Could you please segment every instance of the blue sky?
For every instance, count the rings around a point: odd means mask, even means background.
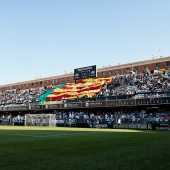
[[[60,75],[66,73],[73,72],[75,68],[83,67],[93,65],[97,65],[97,69],[108,65],[114,65],[150,59],[154,57],[165,56],[170,56],[170,1],[168,0],[79,0],[0,0],[0,62],[1,66],[0,81],[0,85],[5,84],[18,82],[51,76]]]

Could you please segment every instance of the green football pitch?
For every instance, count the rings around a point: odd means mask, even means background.
[[[59,170],[96,170],[121,170],[119,169],[126,170],[153,170],[170,170],[170,131],[129,130],[119,129],[105,129],[71,128],[49,127],[26,127],[4,126],[0,126],[0,170],[50,170],[56,169]]]

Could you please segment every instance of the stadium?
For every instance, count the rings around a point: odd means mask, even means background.
[[[87,127],[92,128],[96,127],[109,128],[117,128],[118,119],[121,119],[121,128],[126,129],[146,129],[169,130],[169,119],[170,87],[170,72],[169,68],[170,64],[170,57],[160,57],[160,58],[121,65],[102,68],[97,69],[96,65],[74,69],[74,74],[70,75],[64,75],[46,78],[39,80],[34,80],[7,85],[0,86],[1,99],[0,101],[1,125],[49,126],[78,127]]]
[[[77,0],[7,0],[0,2],[0,66],[1,70],[0,77],[0,170],[74,170],[78,169],[83,170],[169,170],[170,164],[170,59],[170,40],[169,42],[170,28],[170,0],[161,1],[149,0],[138,1],[96,0],[81,1]]]
[[[38,169],[52,169],[55,167],[58,169],[74,169],[78,167],[81,169],[107,169],[113,167],[110,169],[168,169],[169,163],[169,147],[167,151],[167,147],[169,144],[170,106],[170,57],[160,57],[160,58],[104,68],[98,68],[94,65],[75,69],[74,74],[57,76],[17,83],[4,85],[0,87],[0,99],[1,159],[1,165],[2,169]],[[7,158],[5,156],[6,150],[9,154]],[[161,162],[161,164],[157,161],[156,156]]]

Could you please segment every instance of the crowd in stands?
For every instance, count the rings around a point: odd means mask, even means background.
[[[81,110],[82,111],[65,111],[59,112],[55,111],[56,116],[56,120],[64,120],[64,126],[67,126],[66,123],[70,126],[76,122],[81,123],[86,123],[86,127],[97,128],[99,127],[99,123],[101,125],[107,125],[103,127],[110,128],[114,128],[115,123],[117,125],[116,127],[121,129],[121,125],[130,124],[132,125],[132,128],[136,128],[139,124],[142,125],[150,123],[161,123],[165,124],[167,123],[169,127],[170,125],[170,111],[166,110],[167,109],[161,110],[156,110],[158,111],[152,110],[144,110],[146,109],[138,110],[119,110],[117,111],[113,109],[114,110],[100,112],[99,110],[95,113],[92,111],[89,112]]]
[[[111,121],[115,119],[122,118],[120,119],[124,121],[126,120],[135,121],[139,121],[145,119],[151,119],[156,121],[160,121],[165,120],[170,118],[170,111],[164,110],[156,110],[158,111],[152,110],[145,110],[143,109],[138,111],[133,109],[131,110],[121,110],[117,111],[111,110],[112,111],[102,112],[98,111],[95,113],[92,111],[88,112],[83,110],[79,111],[70,111],[72,110],[66,111],[54,111],[52,112],[56,114],[56,119],[94,119],[103,119]]]
[[[37,102],[38,97],[47,91],[53,88],[53,86],[51,85],[47,87],[46,85],[45,87],[23,90],[16,89],[12,90],[7,90],[0,93],[0,105],[6,105],[10,106],[19,105],[23,105],[36,104]]]
[[[130,71],[129,74],[124,75],[120,75],[118,74],[114,77],[113,78],[111,82],[107,84],[104,84],[100,92],[100,93],[97,94],[97,96],[116,96],[120,95],[137,94],[145,93],[147,94],[152,93],[159,94],[167,92],[170,88],[170,71],[166,70],[168,71],[156,71],[151,74],[149,71],[144,71],[140,74],[135,73],[134,71]],[[149,97],[149,95],[145,95],[145,97]]]
[[[93,127],[95,126],[95,122],[103,123],[107,124],[107,128],[108,127],[114,122],[114,123],[118,121],[118,119],[120,119],[122,123],[140,123],[155,122],[159,123],[160,122],[168,122],[170,119],[170,111],[169,111],[165,109],[159,110],[160,109],[154,110],[147,110],[143,109],[139,110],[135,110],[131,109],[127,110],[113,110],[115,109],[108,111],[96,111],[78,110],[80,111],[75,110],[55,111],[57,110],[51,111],[50,110],[49,114],[55,114],[56,116],[56,120],[59,120],[61,123],[61,119],[64,123],[64,121],[68,124],[75,123],[77,119],[78,120],[80,120],[77,122],[85,122]],[[6,115],[1,115],[0,120],[1,125],[4,122],[13,124],[17,122],[18,123],[23,123],[24,117],[24,115],[19,115],[21,114],[11,116],[10,114]],[[46,114],[48,113],[42,112],[40,113],[42,114]]]
[[[118,75],[112,77],[112,79],[109,83],[105,83],[101,88],[100,92],[95,95],[94,97],[118,96],[123,95],[136,94],[140,95],[145,92],[145,97],[150,97],[149,93],[159,94],[163,94],[168,91],[170,91],[170,71],[166,70],[164,71],[155,71],[151,73],[148,71],[144,71],[138,75],[135,71],[131,71],[127,74],[123,75],[116,74]],[[23,105],[28,105],[32,103],[34,103],[34,104],[38,103],[38,97],[45,93],[47,91],[53,88],[55,88],[51,85],[48,87],[38,88],[23,90],[15,89],[17,90],[7,90],[0,93],[0,105],[6,105],[11,106],[20,104]]]

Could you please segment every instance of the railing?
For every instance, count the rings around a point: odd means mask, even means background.
[[[64,99],[68,102],[81,102],[92,101],[107,100],[118,100],[123,99],[121,100],[126,99],[135,99],[150,98],[165,97],[166,97],[170,96],[170,92],[140,92],[142,93],[130,94],[119,95],[105,96],[101,96],[89,98],[88,97],[84,98],[78,98],[70,100]]]
[[[130,94],[121,95],[107,96],[101,96],[89,98],[77,98],[73,100],[65,99],[60,104],[68,103],[72,103],[77,102],[75,103],[84,102],[96,102],[100,101],[121,100],[138,99],[146,99],[161,98],[168,97],[170,96],[170,92],[140,92],[142,93]],[[0,108],[3,107],[21,107],[19,106],[26,107],[30,107],[38,109],[37,107],[40,106],[42,106],[42,104],[39,104],[36,100],[36,102],[29,103],[11,104],[0,103]],[[48,104],[45,105],[51,105],[54,103],[52,102],[51,102]],[[57,105],[56,103],[55,105]]]

